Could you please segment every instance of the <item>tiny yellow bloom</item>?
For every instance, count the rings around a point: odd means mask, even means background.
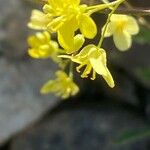
[[[34,29],[39,30],[43,30],[47,29],[47,25],[52,19],[51,15],[50,14],[46,14],[41,11],[34,9],[36,10],[32,10],[30,21],[28,24],[28,27]]]
[[[76,69],[78,70],[76,71],[80,73],[80,69],[83,67],[85,67],[85,68],[81,76],[83,78],[87,78],[88,76],[91,72],[92,70],[92,75],[91,79],[94,80],[96,77],[96,73],[102,76],[106,81],[108,85],[112,88],[114,87],[114,81],[111,74],[108,69],[107,66],[106,57],[106,53],[104,49],[96,47],[95,45],[90,44],[83,48],[80,53],[74,56],[69,56],[65,55],[59,56],[65,58],[69,58],[74,62],[78,63],[79,65]]]
[[[78,87],[68,75],[67,77],[67,74],[65,72],[61,71],[57,71],[56,74],[56,79],[54,80],[50,80],[46,83],[45,83],[41,89],[41,93],[44,94],[50,93],[54,93],[58,96],[60,96],[64,99],[69,97],[72,96],[76,95],[79,91],[79,88]]]
[[[75,31],[79,29],[80,29],[81,33],[87,38],[91,39],[95,36],[97,32],[97,28],[95,23],[88,13],[86,13],[86,10],[87,6],[85,5],[80,5],[80,0],[48,0],[48,4],[45,4],[43,8],[44,12],[49,15],[52,16],[52,19],[47,26],[48,30],[52,31],[53,32],[57,32],[58,34],[58,40],[60,44],[64,49],[68,51],[74,49],[74,39]]]
[[[51,40],[50,34],[46,31],[42,32],[37,32],[36,35],[29,36],[28,41],[28,43],[30,47],[28,50],[29,55],[34,58],[51,58],[55,61],[58,61],[59,58],[57,57],[59,50],[59,48],[57,42]]]
[[[132,40],[131,35],[136,35],[139,31],[139,27],[137,22],[136,19],[131,16],[126,15],[114,14],[113,14],[110,19],[110,21],[108,25],[105,33],[105,37],[109,37],[109,36],[113,35],[113,39],[116,46],[119,50],[123,51],[127,50],[131,47],[132,43]],[[104,30],[104,26],[102,30]]]

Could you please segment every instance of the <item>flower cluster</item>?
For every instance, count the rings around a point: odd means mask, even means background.
[[[61,96],[64,99],[77,94],[79,90],[78,86],[74,83],[70,77],[68,77],[66,73],[62,71],[57,71],[56,74],[56,78],[55,80],[51,80],[44,84],[42,88],[41,89],[41,93],[45,94],[49,93],[53,92],[51,93],[56,93],[57,96]]]
[[[58,48],[58,43],[52,40],[51,39],[49,32],[45,31],[43,32],[37,32],[36,35],[33,35],[28,38],[28,44],[30,47],[28,51],[29,55],[34,58],[39,58],[43,59],[47,58],[51,58],[55,61],[58,61],[59,58],[57,57],[60,51],[59,46]]]
[[[132,40],[131,35],[135,35],[139,32],[139,28],[137,22],[133,17],[126,15],[118,14],[114,14],[115,10],[126,0],[118,0],[111,2],[107,1],[101,4],[90,6],[84,4],[80,4],[80,0],[47,0],[43,6],[43,10],[33,10],[31,16],[28,26],[29,27],[36,30],[40,30],[35,35],[31,35],[28,39],[29,48],[28,53],[31,57],[40,59],[44,59],[51,58],[55,62],[59,64],[64,63],[66,67],[59,65],[60,70],[56,72],[56,79],[50,80],[46,83],[44,85],[41,90],[41,93],[50,93],[52,92],[59,96],[63,98],[67,98],[76,94],[79,90],[78,86],[75,83],[73,77],[73,63],[77,63],[78,65],[76,68],[77,72],[80,73],[82,78],[87,78],[90,76],[91,80],[96,79],[96,74],[101,75],[110,87],[112,88],[115,86],[114,81],[110,72],[107,67],[107,62],[106,51],[102,47],[102,43],[105,37],[113,36],[114,42],[116,46],[119,50],[124,51],[131,47]],[[102,33],[98,44],[96,45],[92,44],[84,45],[86,39],[93,39],[97,34],[97,26],[91,15],[96,12],[102,12],[106,9],[109,9],[108,19],[102,29]],[[57,36],[57,43],[53,38],[54,32]],[[70,65],[68,75],[65,72],[68,65]],[[81,68],[84,68],[82,72],[81,74]]]

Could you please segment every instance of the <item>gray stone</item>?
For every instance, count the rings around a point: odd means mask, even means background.
[[[6,0],[0,0],[0,42],[0,51],[5,57],[14,58],[20,58],[25,56],[27,47],[27,41],[26,43],[27,36],[30,32],[30,31],[27,27],[27,23],[29,20],[32,8],[29,2],[30,1],[22,0],[10,0],[4,1]],[[33,8],[37,8],[36,4]]]
[[[52,96],[41,96],[39,92],[40,88],[44,82],[50,78],[54,72],[56,66],[52,65],[52,62],[48,61],[28,60],[22,60],[27,54],[27,41],[26,43],[27,35],[32,31],[26,27],[29,20],[31,11],[34,5],[34,9],[38,7],[38,5],[28,0],[0,0],[0,53],[1,57],[0,62],[0,108],[0,144],[4,143],[7,140],[13,135],[17,133],[25,127],[39,119],[48,110],[54,106],[57,102],[56,97]]]
[[[40,118],[51,108],[58,102],[55,96],[49,95],[45,96],[40,94],[39,92],[40,88],[44,82],[53,77],[54,74],[53,74],[56,67],[49,60],[47,61],[30,60],[20,61],[10,61],[1,58],[0,61],[0,96],[0,144],[4,143],[7,140],[13,135],[17,133],[23,129],[30,124],[36,121]]]
[[[147,124],[138,115],[131,111],[127,111],[119,107],[114,106],[116,105],[110,106],[104,106],[99,104],[93,103],[93,105],[90,104],[88,108],[83,106],[78,107],[78,105],[74,108],[66,109],[62,109],[46,119],[39,124],[30,128],[18,136],[12,141],[11,150],[21,150],[19,149],[26,150],[66,150],[121,150],[119,149],[128,150],[149,150],[148,145],[148,139],[144,138],[129,142],[125,144],[119,144],[113,143],[115,139],[126,131],[130,130],[139,129],[145,126]]]

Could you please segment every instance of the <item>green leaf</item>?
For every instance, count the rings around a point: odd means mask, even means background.
[[[119,135],[117,139],[115,139],[113,143],[117,144],[128,143],[129,142],[138,140],[142,138],[150,137],[150,127],[147,127],[143,128],[131,130],[124,131],[124,132],[120,134],[122,135]]]
[[[150,82],[150,67],[146,67],[148,68],[145,67],[144,68],[140,68],[136,70],[137,75],[145,81]]]
[[[141,27],[140,30],[139,34],[138,34],[135,36],[133,38],[134,41],[140,44],[149,44],[150,42],[150,29],[149,29],[145,27]]]

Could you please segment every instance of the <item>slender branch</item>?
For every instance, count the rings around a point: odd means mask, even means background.
[[[105,33],[109,22],[111,17],[115,11],[116,11],[120,4],[124,2],[124,0],[119,0],[121,1],[118,0],[118,5],[117,3],[108,15],[108,17],[104,26],[104,30],[102,30],[101,37],[99,41],[98,46],[100,48],[103,42]]]
[[[142,13],[138,15],[137,16],[138,20],[140,24],[150,29],[150,23],[143,17],[145,16],[149,16],[147,15],[141,15]],[[125,6],[129,9],[134,9],[134,7],[127,1],[129,0],[126,0],[124,3]],[[149,9],[146,10],[150,11],[150,7]],[[149,13],[144,13],[147,14]],[[140,10],[140,9],[139,8],[139,10]],[[150,17],[150,14],[149,15]]]
[[[136,15],[141,16],[150,16],[150,7],[149,9],[135,8],[127,8],[129,9],[125,8],[118,8],[116,11],[116,13],[120,13],[129,14],[135,15],[138,16]]]
[[[135,8],[118,8],[115,13],[117,13],[122,14],[120,13],[126,14],[130,14],[136,16],[150,16],[150,9]],[[101,10],[100,13],[109,14],[110,12],[110,10],[106,9],[108,10],[103,10],[103,13]]]

